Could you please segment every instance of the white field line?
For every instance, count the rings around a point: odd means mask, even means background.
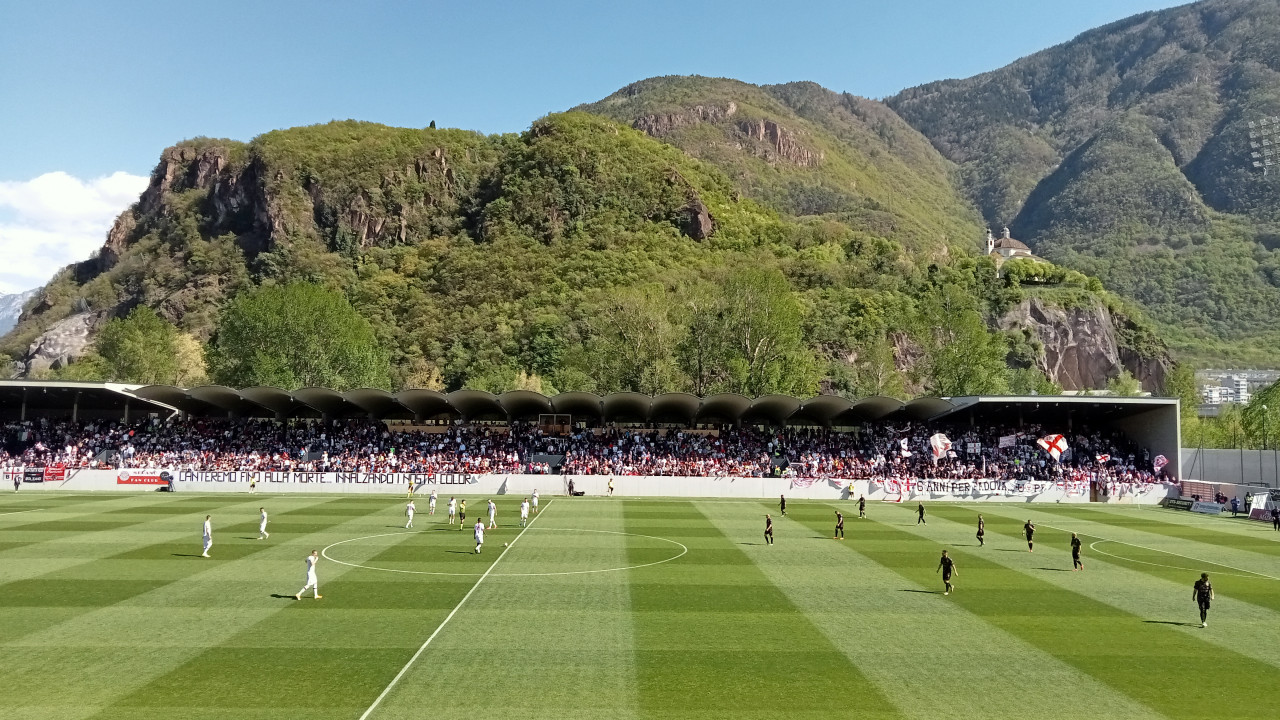
[[[0,516],[4,516],[9,515],[25,513],[43,510],[43,508],[34,508],[32,509],[0,513]]]
[[[1150,551],[1179,557],[1196,562],[1219,566],[1256,576],[1280,581],[1280,578],[1250,570],[1233,566],[1217,561],[1207,560],[1165,550],[1149,547],[1134,543],[1107,538],[1094,534],[1076,531],[1082,535],[1097,538],[1102,541],[1132,546]],[[1073,532],[1063,528],[1044,523],[1040,523],[1047,527],[1066,532]],[[1135,562],[1144,562],[1137,560],[1112,555],[1121,559]],[[1107,556],[1104,551],[1098,551]]]
[[[1101,540],[1096,540],[1089,545],[1090,550],[1104,556],[1125,561],[1172,569],[1184,570],[1192,572],[1201,571],[1204,567],[1191,568],[1139,560],[1109,553],[1096,547],[1099,544],[1119,541]],[[1214,573],[1243,578],[1271,577],[1248,571],[1244,571],[1251,574],[1231,573]],[[1166,553],[1178,557],[1187,557],[1174,553]],[[1231,567],[1223,565],[1222,567]],[[1220,565],[1218,563],[1211,564]]]
[[[543,513],[539,513],[529,523],[504,550],[440,624],[419,648],[361,716],[359,720],[367,720],[374,711],[397,684],[426,649],[484,581],[505,555],[519,540],[523,535]],[[547,504],[543,512],[554,502],[553,498]]]

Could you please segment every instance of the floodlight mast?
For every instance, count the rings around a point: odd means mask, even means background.
[[[1280,164],[1280,116],[1268,116],[1256,121],[1250,121],[1248,125],[1249,129],[1248,133],[1251,152],[1250,157],[1252,167],[1262,169],[1265,178],[1269,173],[1269,169]]]

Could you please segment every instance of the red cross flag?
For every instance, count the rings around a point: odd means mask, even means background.
[[[945,456],[952,447],[951,441],[942,433],[937,433],[930,437],[929,442],[934,460]]]
[[[1112,457],[1108,454],[1101,454],[1096,456],[1097,463],[1102,464],[1106,464]]]
[[[1067,449],[1068,445],[1064,436],[1060,434],[1049,435],[1037,440],[1037,445],[1050,454],[1055,461],[1060,459],[1061,454]]]
[[[1154,471],[1158,472],[1168,464],[1168,459],[1163,455],[1157,455],[1153,462]]]

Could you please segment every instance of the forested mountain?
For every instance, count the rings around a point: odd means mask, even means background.
[[[1280,300],[1280,172],[1264,174],[1252,166],[1249,124],[1280,113],[1280,0],[1209,0],[1195,4],[1139,15],[1085,33],[1071,41],[1024,58],[1004,68],[967,79],[939,81],[905,91],[885,101],[959,167],[960,184],[990,225],[1009,225],[1042,256],[1098,277],[1110,288],[1144,306],[1171,336],[1176,347],[1192,359],[1276,364],[1280,335],[1274,331]]]
[[[391,387],[686,392],[892,394],[1048,391],[1052,380],[1068,387],[1100,387],[1126,369],[1155,390],[1169,366],[1163,347],[1138,316],[1087,277],[1047,266],[1015,268],[998,277],[993,261],[977,255],[980,225],[947,181],[949,163],[883,106],[837,96],[810,85],[762,90],[732,82],[747,139],[714,164],[610,119],[580,112],[547,116],[521,135],[485,136],[460,130],[406,129],[349,121],[266,133],[248,143],[197,138],[165,150],[139,203],[119,218],[97,256],[60,272],[1,346],[26,373],[192,383],[204,369],[197,347],[211,341],[210,380],[246,384],[260,381],[217,342],[229,302],[258,287],[303,282],[341,292],[370,324],[390,366],[361,376]],[[147,357],[148,338],[170,350],[176,361],[138,372],[120,358]],[[110,358],[73,362],[101,334],[110,335]],[[806,112],[793,115],[773,92]],[[322,295],[296,293],[312,307]],[[698,89],[702,80],[673,83]]]

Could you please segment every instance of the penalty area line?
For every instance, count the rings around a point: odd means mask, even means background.
[[[523,535],[545,512],[556,499],[552,499],[547,503],[546,507],[531,520],[500,554],[429,637],[424,642],[361,716],[359,720],[367,720],[374,711],[397,684],[421,655],[446,626],[498,564],[509,550],[516,544]]]

